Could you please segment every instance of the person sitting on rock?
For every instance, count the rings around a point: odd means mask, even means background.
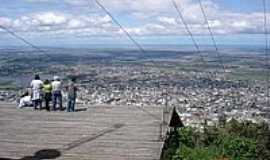
[[[31,94],[29,94],[29,91],[27,91],[22,95],[20,96],[19,105],[18,103],[18,108],[24,108],[22,107],[32,106],[33,104],[31,98]]]

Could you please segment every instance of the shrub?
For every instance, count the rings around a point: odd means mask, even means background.
[[[166,143],[162,157],[163,160],[268,160],[270,156],[270,132],[268,124],[255,124],[248,121],[241,123],[237,122],[236,120],[232,120],[223,126],[213,127],[209,127],[205,128],[204,133],[200,132],[193,128],[187,127],[181,128],[174,131],[170,133],[169,137],[166,141]]]

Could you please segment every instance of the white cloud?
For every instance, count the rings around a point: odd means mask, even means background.
[[[51,31],[56,31],[61,30],[67,33],[73,33],[75,29],[76,30],[82,30],[92,28],[100,28],[100,30],[106,30],[110,31],[110,29],[112,26],[110,17],[106,16],[101,16],[97,15],[87,16],[83,15],[77,16],[74,15],[55,12],[43,12],[41,13],[34,13],[27,15],[22,16],[15,19],[6,18],[4,17],[0,17],[0,25],[2,25],[6,27],[8,27],[17,32],[28,32]]]
[[[102,11],[94,2],[94,0],[25,0],[32,3],[35,2],[51,2],[49,3],[63,2],[79,9],[83,9],[75,15],[68,11],[64,13],[59,10],[58,12],[52,12],[50,11],[27,14],[16,18],[0,17],[0,24],[11,28],[17,31],[27,32],[51,32],[57,34],[73,34],[77,36],[93,35],[112,36],[118,34],[124,34],[117,25],[112,22],[111,18]],[[99,0],[115,17],[126,24],[130,21],[135,24],[133,28],[131,24],[126,25],[126,28],[130,34],[139,36],[158,35],[180,35],[187,34],[180,19],[178,19],[177,13],[170,0]],[[213,0],[203,0],[203,6],[205,7],[205,11],[208,17],[210,26],[215,34],[227,34],[250,33],[263,33],[263,12],[256,12],[248,14],[221,9]],[[195,0],[176,0],[181,10],[186,21],[194,34],[203,35],[209,34],[199,5]],[[87,12],[89,8],[94,8],[99,12],[94,14],[90,14]],[[268,22],[270,22],[270,15],[268,12]],[[127,17],[132,19],[127,21]]]
[[[4,17],[0,17],[0,25],[2,26],[9,27],[11,25],[12,21],[10,18]]]
[[[112,21],[110,17],[111,16],[106,15],[105,17],[101,18],[101,20],[100,21],[104,23],[110,23]]]
[[[55,13],[51,12],[48,12],[39,14],[33,16],[32,19],[36,20],[40,22],[40,25],[48,26],[61,25],[67,23],[68,17],[65,15]]]
[[[219,20],[213,20],[209,21],[209,23],[210,27],[221,27],[222,26],[222,22]]]
[[[174,18],[169,17],[165,17],[161,16],[163,17],[158,17],[158,20],[162,23],[173,25],[177,25],[176,19]]]
[[[71,19],[68,23],[68,28],[81,28],[87,25],[86,24],[86,23],[82,21],[75,19]]]

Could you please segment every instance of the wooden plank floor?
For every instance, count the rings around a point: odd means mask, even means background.
[[[143,107],[143,108],[131,106],[83,106],[77,107],[83,111],[71,113],[63,112],[58,112],[34,111],[30,108],[16,109],[15,105],[0,103],[0,159],[6,159],[10,160],[17,159],[25,160],[29,157],[33,159],[50,159],[54,158],[64,160],[144,160],[159,160],[162,149],[163,143],[160,139],[160,130],[162,107]],[[42,152],[48,152],[46,155]],[[51,158],[46,156],[51,155]]]

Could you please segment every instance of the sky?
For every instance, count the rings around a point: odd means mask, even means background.
[[[63,47],[67,46],[108,45],[132,45],[132,43],[123,32],[104,11],[98,6],[94,0],[0,0],[0,25],[10,29],[18,35],[39,46],[58,46]],[[182,22],[172,4],[172,0],[98,0],[117,20],[138,43],[145,45],[149,44],[164,45],[169,44],[180,45],[193,44],[184,27]],[[201,0],[207,16],[210,27],[213,32],[218,45],[265,45],[264,28],[264,23],[263,0]],[[199,4],[199,0],[175,0],[181,11],[185,20],[199,45],[211,45],[212,41]],[[5,31],[0,29],[0,46],[24,45],[20,40],[16,39]],[[270,31],[270,1],[266,0],[267,18],[267,31]]]

